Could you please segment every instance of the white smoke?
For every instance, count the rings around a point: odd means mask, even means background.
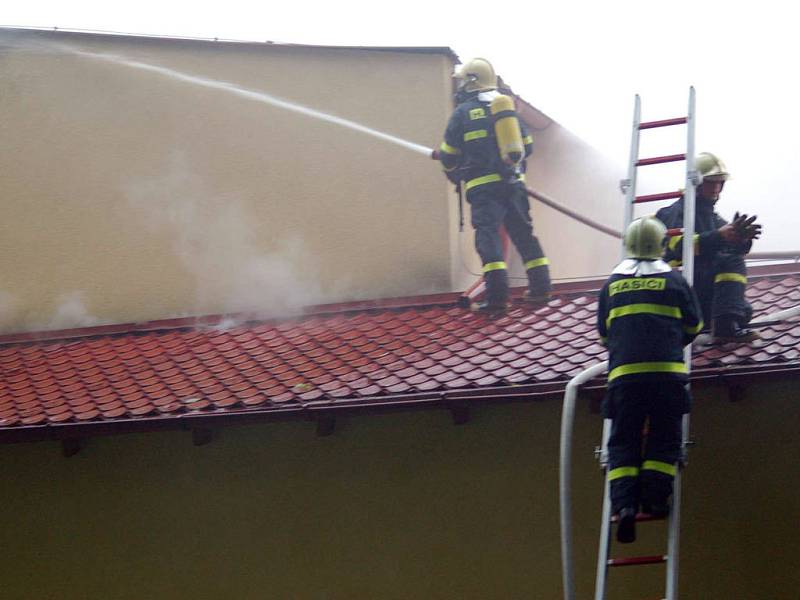
[[[327,301],[313,266],[315,262],[306,248],[301,238],[288,232],[284,237],[271,243],[272,251],[264,252],[257,236],[257,225],[247,213],[243,200],[233,194],[213,196],[205,188],[201,176],[192,172],[183,153],[175,151],[169,167],[161,176],[129,183],[125,188],[129,201],[154,233],[166,232],[172,236],[174,252],[182,265],[194,277],[195,293],[195,307],[186,307],[186,312],[200,314],[212,312],[243,313],[253,317],[264,318],[298,313],[302,307]]]
[[[5,332],[11,330],[15,324],[18,310],[18,300],[11,293],[4,290],[0,290],[0,331]]]
[[[91,314],[88,310],[85,303],[85,294],[81,291],[72,291],[60,294],[57,298],[55,311],[41,329],[48,330],[56,330],[83,327],[88,327],[103,324],[101,320]]]

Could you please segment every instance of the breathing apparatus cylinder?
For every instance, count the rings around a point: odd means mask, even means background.
[[[512,98],[506,95],[498,95],[490,104],[491,113],[494,119],[495,136],[497,141],[498,149],[503,162],[510,166],[514,166],[522,160],[525,152],[519,123]]]

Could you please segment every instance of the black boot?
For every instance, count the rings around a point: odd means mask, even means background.
[[[642,512],[650,515],[655,518],[661,519],[666,518],[670,511],[668,500],[654,501],[648,501],[642,500]]]
[[[470,310],[475,313],[482,314],[492,317],[500,316],[506,313],[508,306],[505,302],[500,304],[487,302],[481,302],[479,303],[474,303],[470,305]]]
[[[761,338],[757,332],[742,327],[739,323],[738,319],[735,315],[722,315],[714,319],[713,330],[713,341],[716,343],[748,343]]]
[[[526,290],[522,297],[522,302],[531,306],[543,306],[548,303],[551,298],[550,292],[534,293],[530,290]]]
[[[627,507],[620,510],[618,514],[617,541],[621,543],[633,543],[636,539],[636,509],[632,507]]]

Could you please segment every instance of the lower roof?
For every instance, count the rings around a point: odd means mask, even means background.
[[[559,286],[549,304],[535,309],[516,302],[506,315],[493,320],[461,308],[457,294],[323,306],[291,319],[235,323],[227,316],[0,336],[0,441],[51,439],[150,429],[208,427],[228,422],[283,417],[315,418],[345,410],[352,411],[441,406],[452,408],[479,400],[531,399],[561,394],[571,377],[607,357],[595,331],[596,293],[603,281]],[[750,344],[697,347],[693,360],[693,378],[784,373],[793,376],[800,372],[800,323],[798,319],[768,324],[761,329],[762,339]],[[774,268],[752,278],[747,293],[757,316],[800,305],[800,271],[781,272]]]

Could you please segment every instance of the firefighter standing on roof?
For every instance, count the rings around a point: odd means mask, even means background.
[[[509,294],[508,277],[499,227],[503,225],[525,264],[528,280],[527,301],[538,303],[548,300],[551,287],[548,264],[538,240],[534,235],[524,181],[525,159],[532,152],[532,140],[523,123],[517,119],[511,99],[497,92],[497,79],[490,62],[476,57],[458,68],[453,76],[460,82],[456,98],[458,105],[449,121],[439,153],[446,174],[453,183],[463,183],[471,210],[476,248],[483,264],[483,273],[486,286],[486,302],[473,306],[473,310],[493,312],[506,310]],[[504,127],[516,127],[521,142],[518,149],[503,147]]]
[[[635,538],[635,516],[641,503],[642,511],[659,516],[666,516],[680,450],[682,415],[689,411],[690,400],[685,386],[688,376],[683,359],[683,348],[694,339],[703,326],[698,300],[685,279],[660,258],[666,229],[658,219],[647,217],[632,222],[625,234],[626,259],[617,266],[600,292],[597,319],[597,329],[609,353],[608,387],[604,405],[605,416],[613,421],[608,445],[610,493],[613,513],[620,517],[616,538],[621,542],[632,542]],[[649,416],[649,429],[646,445],[642,450],[642,428]]]
[[[745,299],[746,271],[744,256],[750,251],[752,240],[758,238],[761,232],[761,226],[755,223],[755,217],[736,214],[732,223],[728,223],[713,210],[726,181],[730,176],[721,160],[711,153],[701,153],[697,156],[695,166],[703,181],[696,187],[695,251],[694,286],[700,300],[705,321],[711,328],[715,340],[721,342],[749,342],[759,337],[757,333],[746,329],[752,315],[752,308]],[[659,210],[656,215],[668,228],[683,228],[684,207],[682,198],[670,206]],[[682,236],[676,236],[669,240],[665,258],[673,266],[680,265],[682,257]]]

